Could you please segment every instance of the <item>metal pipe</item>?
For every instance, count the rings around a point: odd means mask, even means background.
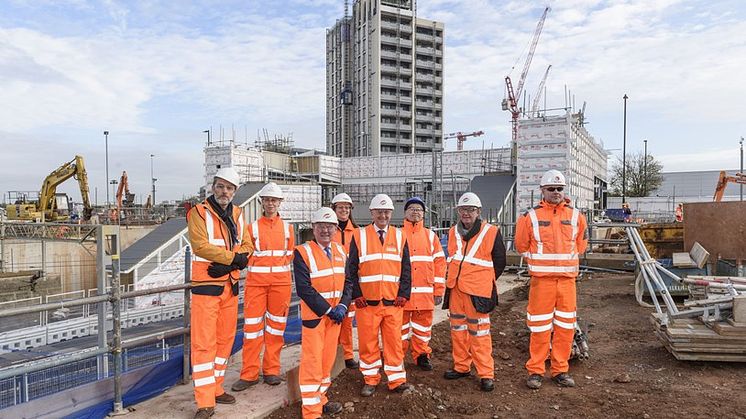
[[[107,295],[100,295],[102,296],[88,297],[74,300],[67,302],[62,302],[46,303],[33,306],[16,308],[10,309],[0,310],[0,318],[12,316],[46,311],[69,307],[73,307],[90,304],[105,302],[109,301],[110,297]]]
[[[191,269],[191,261],[192,257],[191,252],[191,248],[187,244],[185,251],[185,278],[184,276],[185,285],[190,285],[189,287],[184,288],[184,309],[183,314],[184,329],[190,329],[190,316],[191,318],[190,308]],[[190,362],[191,344],[190,333],[184,333],[182,373],[182,384],[188,384],[190,379]]]
[[[714,282],[703,280],[698,280],[685,278],[681,280],[687,284],[717,288],[729,289],[732,288],[736,290],[742,291],[746,291],[746,285],[738,284],[730,284],[718,282]]]
[[[122,334],[121,321],[120,266],[119,239],[118,231],[110,236],[111,244],[112,271],[111,288],[112,296],[111,300],[112,308],[112,322],[113,326],[112,335],[112,353],[114,360],[114,393],[113,414],[118,414],[123,411],[122,390]]]
[[[125,292],[120,295],[120,299],[127,299],[141,296],[161,293],[182,290],[186,288],[191,288],[191,284],[176,284],[172,285],[144,289]]]
[[[121,349],[129,349],[170,338],[191,333],[189,328],[178,327],[180,328],[173,329],[152,334],[128,340],[122,342]]]

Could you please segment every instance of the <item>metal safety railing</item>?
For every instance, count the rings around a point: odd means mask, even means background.
[[[106,340],[106,330],[99,330],[99,343],[97,347],[91,347],[56,355],[0,370],[0,397],[13,398],[6,404],[13,405],[23,403],[52,391],[56,383],[64,381],[66,376],[74,374],[79,378],[81,374],[90,374],[93,380],[108,376],[110,358],[113,365],[114,402],[112,410],[114,414],[124,412],[122,400],[122,375],[125,370],[147,362],[152,355],[138,347],[161,342],[160,359],[167,360],[170,356],[167,339],[183,336],[183,371],[182,380],[185,384],[189,378],[190,359],[189,352],[190,343],[189,334],[191,274],[191,250],[187,247],[184,267],[185,271],[184,283],[180,284],[123,292],[120,283],[120,258],[118,236],[113,234],[110,238],[112,265],[112,270],[107,290],[102,295],[0,310],[0,320],[13,316],[41,313],[58,310],[85,307],[90,304],[111,303],[111,341]],[[133,298],[180,290],[184,292],[183,326],[127,340],[122,339],[122,323],[123,301]],[[32,388],[43,384],[47,390]],[[129,356],[122,356],[129,351]],[[98,324],[106,324],[103,320]]]

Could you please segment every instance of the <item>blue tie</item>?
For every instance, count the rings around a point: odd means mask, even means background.
[[[330,261],[332,258],[331,251],[330,247],[325,247],[324,250],[326,254]]]

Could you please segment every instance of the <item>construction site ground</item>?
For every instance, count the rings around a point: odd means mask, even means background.
[[[527,300],[527,286],[518,287],[501,295],[499,307],[491,316],[496,388],[491,394],[479,391],[476,376],[448,382],[441,374],[451,366],[449,323],[444,321],[434,327],[432,340],[434,372],[419,371],[408,355],[406,363],[408,381],[415,386],[413,390],[400,394],[387,392],[384,382],[379,384],[377,392],[369,399],[358,396],[363,381],[360,371],[346,369],[334,380],[329,392],[330,400],[341,402],[345,407],[344,411],[334,417],[364,419],[401,417],[406,418],[438,418],[569,417],[711,417],[746,418],[746,364],[730,363],[677,361],[655,337],[649,317],[652,309],[640,307],[635,300],[632,275],[594,274],[582,277],[578,282],[578,314],[588,329],[591,358],[585,361],[571,361],[571,371],[577,383],[576,388],[561,388],[546,380],[541,390],[530,390],[524,385],[527,375],[524,365],[527,357],[529,334],[525,324],[525,311]],[[296,403],[273,412],[269,417],[277,419],[296,418],[300,416],[300,404]]]

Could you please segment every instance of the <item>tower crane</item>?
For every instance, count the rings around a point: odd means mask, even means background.
[[[469,133],[465,133],[459,132],[446,134],[443,138],[444,140],[448,139],[457,138],[457,150],[462,152],[463,148],[463,144],[468,137],[476,136],[480,136],[484,134],[484,132],[480,130],[481,131],[477,131]]]
[[[511,112],[512,118],[512,145],[511,158],[515,169],[517,154],[517,140],[518,120],[521,113],[517,100],[521,96],[529,68],[545,21],[550,8],[546,7],[538,23],[520,76],[516,90],[513,89],[511,77],[506,75],[505,80],[507,91],[507,98],[502,100],[502,109]]]
[[[537,91],[535,97],[531,110],[531,115],[537,114],[543,90],[549,73],[552,66],[551,63],[547,68],[545,73],[540,83]]]

